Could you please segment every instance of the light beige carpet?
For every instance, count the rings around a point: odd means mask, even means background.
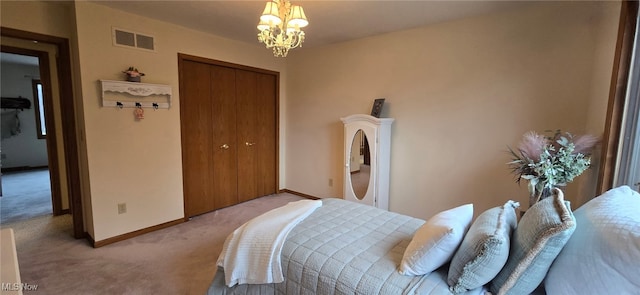
[[[264,197],[196,217],[188,222],[99,248],[93,248],[84,240],[76,240],[72,238],[70,215],[55,217],[42,217],[23,222],[8,224],[1,226],[14,228],[20,269],[23,283],[38,285],[37,294],[205,294],[217,268],[215,264],[226,236],[239,226],[250,219],[269,210],[303,198],[289,194],[280,194]]]
[[[3,173],[2,178],[2,197],[0,197],[0,224],[25,220],[40,216],[50,216],[52,213],[52,206],[50,182],[48,169],[38,169],[34,170]]]
[[[351,178],[352,188],[356,196],[360,199],[364,198],[366,194],[369,187],[370,177],[370,165],[360,164],[360,168],[358,173],[351,174]]]

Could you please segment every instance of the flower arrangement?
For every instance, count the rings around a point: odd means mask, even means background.
[[[143,76],[145,76],[145,74],[139,71],[138,70],[137,68],[133,67],[129,67],[126,71],[122,71],[127,75],[127,81],[132,82],[139,82],[141,81],[140,77]]]
[[[529,200],[530,206],[549,195],[552,188],[565,185],[573,181],[575,177],[580,175],[591,165],[591,151],[598,142],[598,138],[592,135],[575,136],[569,133],[558,130],[551,136],[544,136],[532,131],[525,133],[516,151],[508,147],[513,159],[508,164],[516,178],[518,185],[522,179],[528,180]]]

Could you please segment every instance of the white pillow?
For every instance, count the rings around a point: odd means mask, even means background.
[[[632,190],[627,186],[622,186],[608,191],[602,195],[589,201],[574,212],[577,225],[576,230],[551,266],[544,281],[546,294],[639,294],[640,282],[640,194]]]
[[[399,268],[399,272],[404,275],[422,275],[430,273],[450,261],[463,239],[470,226],[473,216],[473,204],[467,204],[455,208],[438,213],[427,221],[422,227],[417,230],[405,251]]]

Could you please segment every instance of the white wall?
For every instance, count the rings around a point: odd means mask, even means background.
[[[281,81],[286,81],[283,59],[277,59],[259,44],[247,44],[209,35],[167,23],[118,11],[98,4],[78,0],[75,4],[78,40],[83,111],[85,126],[93,224],[93,238],[97,241],[182,218],[184,217],[181,154],[178,62],[177,53],[183,53],[281,72]],[[173,89],[172,105],[169,110],[147,111],[142,121],[135,121],[131,109],[102,108],[100,100],[99,79],[120,80],[124,78],[121,71],[133,65],[146,74],[142,82],[172,85]],[[113,26],[155,36],[157,52],[150,52],[112,46],[111,31]],[[117,211],[117,203],[127,203],[128,213],[119,215]],[[282,91],[280,97],[281,104],[285,106],[286,97]],[[282,82],[281,90],[286,88]]]
[[[476,203],[476,214],[511,199],[519,201],[526,207],[528,193],[525,185],[516,186],[506,164],[510,160],[506,147],[516,145],[524,132],[561,129],[577,133],[587,132],[588,121],[592,120],[590,132],[602,133],[605,109],[590,106],[606,104],[620,3],[615,2],[539,2],[525,8],[470,18],[323,47],[302,50],[288,58],[287,119],[287,188],[320,197],[342,197],[342,181],[335,181],[333,187],[328,186],[328,178],[342,180],[343,128],[338,118],[355,113],[369,113],[374,99],[386,97],[383,116],[395,118],[392,130],[391,181],[390,210],[422,218],[428,218],[439,211],[469,202]],[[567,187],[567,199],[577,200],[577,184]]]
[[[16,98],[20,96],[31,100],[31,108],[19,111],[18,115],[20,123],[20,128],[22,132],[16,135],[4,134],[5,128],[2,129],[2,153],[4,157],[2,160],[2,168],[25,167],[35,167],[48,166],[46,139],[38,139],[37,132],[36,116],[32,86],[32,79],[39,79],[39,67],[20,64],[6,63],[0,64],[1,76],[1,96]],[[7,118],[12,120],[15,116],[15,110],[3,109],[2,112],[3,123]]]

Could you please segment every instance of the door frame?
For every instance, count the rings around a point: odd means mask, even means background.
[[[34,57],[38,58],[39,63],[38,67],[40,76],[39,80],[42,81],[44,96],[45,125],[47,129],[46,143],[48,166],[50,181],[50,186],[52,205],[52,210],[54,217],[66,213],[62,208],[62,203],[60,177],[59,160],[57,156],[58,152],[56,131],[54,121],[52,90],[52,81],[50,73],[49,54],[48,52],[3,45],[0,45],[0,51],[2,52]],[[36,102],[34,96],[34,106]],[[36,117],[39,115],[36,112]]]
[[[623,124],[623,116],[625,109],[627,93],[629,86],[627,82],[629,78],[634,45],[634,38],[637,32],[637,22],[639,7],[638,1],[622,1],[621,6],[616,46],[612,72],[609,90],[609,97],[602,141],[602,145],[596,191],[596,195],[600,195],[614,187],[616,174],[619,169],[617,161],[621,142],[621,135]]]
[[[0,27],[0,35],[13,38],[35,41],[54,45],[58,48],[58,53],[56,62],[59,87],[59,93],[61,108],[61,116],[63,136],[62,140],[65,158],[67,183],[69,198],[69,210],[72,216],[73,232],[73,236],[77,239],[86,237],[86,233],[84,229],[84,222],[80,178],[80,169],[78,151],[78,138],[76,128],[75,101],[73,90],[71,59],[69,40],[70,39],[4,27]],[[55,157],[57,160],[57,153]]]
[[[178,67],[179,81],[184,81],[184,62],[188,61],[208,64],[210,65],[226,67],[235,69],[251,71],[265,74],[274,75],[276,79],[275,117],[275,137],[275,159],[276,163],[275,168],[275,183],[276,193],[279,193],[279,181],[280,161],[279,157],[280,151],[280,98],[280,73],[275,71],[268,70],[249,66],[222,61],[201,57],[191,55],[182,53],[178,53]],[[187,114],[182,114],[183,107],[182,106],[185,102],[183,94],[183,87],[179,87],[181,112],[181,130],[183,130],[182,121],[182,116]],[[187,209],[185,204],[184,209],[184,220],[187,221],[189,220]],[[186,195],[184,195],[184,187],[183,190],[183,197],[186,205]],[[182,137],[186,136],[184,132],[180,132]]]

